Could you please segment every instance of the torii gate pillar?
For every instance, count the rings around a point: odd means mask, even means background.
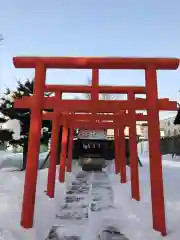
[[[58,152],[59,134],[59,130],[60,126],[59,121],[59,113],[55,110],[54,109],[53,116],[52,126],[51,141],[50,160],[48,172],[47,190],[47,194],[50,198],[54,198],[55,187],[56,173],[56,166],[58,157]],[[62,96],[62,95],[58,90],[55,94],[55,96],[57,99],[58,101]]]
[[[166,235],[165,212],[164,201],[163,180],[162,167],[162,162],[160,148],[160,136],[159,117],[159,113],[157,103],[158,96],[157,85],[157,81],[156,70],[155,66],[151,65],[145,70],[145,78],[147,91],[148,109],[147,111],[148,115],[148,132],[150,160],[150,174],[151,190],[152,206],[153,224],[153,228],[158,231],[164,236]]]
[[[114,151],[115,155],[114,153],[115,157],[115,172],[116,174],[120,173],[120,166],[119,151],[119,140],[118,142],[119,138],[118,135],[119,135],[117,126],[115,129],[114,127]]]
[[[72,170],[72,156],[73,144],[74,130],[72,127],[68,130],[70,130],[69,132],[69,136],[68,151],[68,155],[67,168],[67,172],[71,172]]]
[[[59,181],[62,183],[64,183],[65,179],[66,163],[67,147],[68,133],[68,129],[65,123],[63,126],[62,139],[61,146],[60,161],[59,177]]]
[[[126,163],[125,148],[125,140],[124,127],[123,125],[119,127],[119,133],[118,140],[119,148],[120,164],[120,175],[121,183],[126,183],[127,179],[126,178]]]
[[[34,99],[31,114],[31,118],[29,134],[28,148],[27,159],[28,159],[26,167],[26,171],[24,189],[24,194],[22,208],[21,222],[21,226],[25,228],[32,228],[34,213],[35,200],[36,188],[37,177],[38,165],[40,145],[41,130],[42,124],[42,112],[44,96],[45,79],[46,75],[46,70],[43,63],[38,62],[36,66],[35,75],[34,87],[33,94],[34,92],[33,101]]]
[[[137,145],[136,128],[136,124],[135,111],[133,110],[128,110],[128,112],[130,119],[131,122],[129,128],[129,135],[130,153],[130,161],[131,179],[131,194],[132,198],[138,201],[140,200],[139,180],[138,164]],[[135,94],[132,92],[131,91],[128,95],[128,99],[133,105],[133,101],[135,100]]]

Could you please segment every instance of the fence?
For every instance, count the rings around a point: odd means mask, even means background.
[[[149,144],[147,140],[142,140],[144,141],[141,141],[137,144],[138,154],[139,155],[149,156]]]
[[[175,154],[180,155],[180,136],[174,136],[172,137],[168,137],[161,139],[161,150],[162,154],[170,154],[177,153]]]
[[[161,139],[161,151],[162,155],[177,153],[175,154],[180,155],[180,136],[174,136],[172,137],[166,137]],[[149,153],[149,149],[148,142],[149,141],[145,140],[138,143],[138,153],[142,155],[148,155]]]

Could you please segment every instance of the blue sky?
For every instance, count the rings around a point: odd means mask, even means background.
[[[169,1],[159,0],[128,0],[124,1],[118,0],[50,0],[27,1],[21,0],[2,0],[0,10],[0,30],[3,34],[5,39],[3,43],[0,47],[0,93],[7,87],[14,88],[16,84],[16,79],[20,79],[23,81],[28,77],[33,77],[33,71],[25,69],[14,69],[12,62],[12,57],[22,55],[61,56],[129,56],[152,57],[180,57],[180,0],[174,0]],[[111,85],[144,85],[144,74],[140,71],[113,71],[108,70],[100,72],[100,83]],[[165,71],[158,73],[159,80],[158,83],[160,97],[168,97],[175,100],[180,100],[180,75],[179,71]],[[90,71],[80,70],[55,70],[47,72],[47,83],[80,84],[85,84],[90,76]]]

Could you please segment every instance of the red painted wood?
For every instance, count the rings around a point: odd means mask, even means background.
[[[34,211],[35,201],[36,188],[38,169],[39,154],[40,146],[41,129],[42,121],[42,113],[38,110],[42,108],[44,95],[44,88],[46,72],[43,65],[42,64],[38,64],[35,72],[34,95],[33,97],[36,101],[36,103],[31,110],[31,118],[29,134],[28,148],[27,157],[27,162],[25,178],[24,189],[21,218],[21,226],[25,228],[32,228],[33,226]]]
[[[54,198],[55,189],[56,171],[56,167],[58,155],[57,156],[58,150],[59,132],[60,125],[59,122],[59,113],[55,110],[53,115],[52,122],[52,126],[51,141],[50,158],[50,160],[48,172],[47,191],[47,194],[50,198]],[[59,92],[56,92],[56,96],[57,100],[61,97],[60,96]]]
[[[114,159],[115,165],[115,173],[118,174],[120,173],[120,167],[119,156],[119,152],[118,148],[119,150],[119,146],[118,142],[119,144],[118,139],[118,128],[116,128],[118,127],[114,128],[114,145],[115,149],[114,147],[115,151],[115,155],[114,153],[115,157],[115,161]]]
[[[44,100],[43,109],[50,109],[54,108],[55,110],[56,106],[61,112],[92,112],[94,108],[97,112],[106,113],[117,112],[121,110],[125,110],[129,108],[131,108],[131,103],[130,103],[126,100],[99,100],[98,102],[94,101],[86,100],[60,100],[58,101],[53,97],[49,98],[45,98]],[[169,111],[173,111],[177,110],[177,102],[175,101],[168,101],[163,99],[159,99],[158,102],[158,109],[160,110]],[[17,99],[14,104],[15,109],[16,108],[30,108],[37,103],[34,100],[30,97],[24,97],[21,99]],[[148,109],[148,105],[147,100],[143,99],[136,99],[133,104],[133,108],[137,110],[146,110]]]
[[[130,58],[122,57],[124,58],[112,57],[14,57],[13,59],[13,63],[16,68],[35,68],[36,66],[39,62],[43,63],[46,68],[68,68],[73,69],[71,68],[78,69],[121,69],[146,69],[147,65],[153,64],[156,68],[157,69],[177,69],[179,65],[179,59],[175,58],[136,58],[128,57]]]
[[[22,207],[21,224],[24,228],[31,228],[33,224],[34,209],[36,188],[38,162],[40,142],[40,136],[42,120],[49,119],[53,121],[53,143],[57,142],[57,135],[55,135],[55,130],[60,124],[64,124],[63,131],[59,181],[64,182],[65,178],[66,153],[67,141],[67,127],[75,128],[77,127],[86,128],[114,128],[117,141],[115,139],[115,147],[120,142],[123,147],[122,139],[116,130],[122,131],[122,126],[125,124],[130,125],[131,151],[135,151],[136,146],[135,141],[136,133],[135,122],[143,119],[148,120],[149,148],[150,152],[150,167],[151,189],[152,204],[153,228],[158,231],[165,237],[166,234],[164,199],[162,172],[162,167],[160,151],[159,110],[172,111],[177,110],[177,102],[166,99],[158,99],[157,88],[156,69],[177,69],[179,65],[179,59],[173,58],[97,58],[93,57],[89,58],[81,57],[14,57],[13,62],[16,68],[36,68],[35,74],[34,95],[30,97],[24,97],[15,101],[14,108],[31,108],[31,114],[30,133],[27,160],[27,165],[24,189],[24,195]],[[92,86],[69,86],[45,85],[46,68],[64,68],[93,69],[92,74]],[[115,87],[105,86],[99,86],[99,69],[140,69],[145,70],[146,76],[146,84],[144,87],[134,86]],[[93,99],[89,101],[81,100],[59,100],[55,97],[48,98],[44,98],[44,91],[71,92],[90,92]],[[129,94],[134,93],[146,93],[146,99],[134,99],[114,101],[106,101],[98,100],[98,93],[125,93]],[[48,184],[49,184],[49,195],[53,196],[55,173],[55,147],[52,146],[51,160],[50,164]],[[138,184],[137,175],[138,177],[137,163],[134,157],[131,161],[131,180],[133,187],[132,195],[138,200]],[[125,175],[123,152],[119,152],[121,160],[118,164],[118,156],[116,152],[116,172],[120,171],[124,176],[125,182]],[[112,117],[113,123],[107,122],[106,116],[100,117],[99,122],[95,120],[99,118],[97,112],[106,113],[115,113]],[[135,110],[147,110],[148,116],[139,115],[134,113]],[[84,115],[80,117],[72,114],[78,112],[88,113],[87,112],[93,113],[93,116]],[[42,116],[42,109],[53,109],[54,113],[47,114]],[[121,112],[121,115],[116,115],[122,110],[128,110],[128,116]],[[69,151],[73,149],[70,145]],[[120,162],[120,169],[118,166]]]
[[[128,123],[129,119],[128,114],[122,113],[124,114],[118,115],[119,114],[107,115],[89,114],[85,114],[63,115],[63,116],[59,114],[59,119],[60,123],[65,120],[63,120],[63,119],[67,119],[66,120],[72,122],[70,123],[74,123],[74,122],[78,124],[78,123],[81,124],[81,122],[85,122],[85,123],[90,121],[94,121],[98,120],[100,122],[116,121],[122,121],[122,118],[124,122]],[[147,121],[147,115],[144,115],[140,113],[136,114],[136,120],[139,121]],[[54,114],[50,112],[46,112],[48,113],[43,114],[43,120],[52,120]],[[112,122],[108,122],[110,123]]]
[[[71,127],[70,130],[68,148],[68,157],[67,168],[67,172],[71,172],[72,170],[72,158],[73,144],[74,132],[74,128]]]
[[[63,126],[63,130],[62,137],[61,146],[60,161],[59,179],[60,182],[63,183],[64,183],[65,179],[66,162],[67,144],[68,130],[67,126]]]
[[[146,71],[146,83],[147,89],[148,109],[148,132],[150,160],[150,174],[151,190],[152,206],[153,224],[153,228],[158,231],[164,236],[166,235],[165,212],[164,199],[163,180],[162,169],[162,162],[160,148],[160,136],[159,117],[159,113],[157,103],[158,92],[157,91],[157,83],[156,70],[153,66],[149,66]]]
[[[141,86],[103,86],[99,85],[101,86],[97,86],[97,90],[99,93],[118,94],[124,94],[129,92],[133,90],[136,94],[145,94],[146,92],[146,88]],[[54,92],[58,90],[59,92],[76,93],[89,93],[92,91],[92,87],[91,86],[81,85],[75,85],[77,86],[71,85],[48,85],[48,83],[45,87],[45,91],[48,92]]]
[[[130,120],[129,129],[129,136],[130,154],[130,162],[131,180],[131,193],[132,199],[139,201],[140,199],[139,181],[138,164],[137,145],[136,122],[135,112],[133,109],[129,109],[128,112]],[[135,96],[133,92],[132,92],[128,94],[128,98],[129,102],[133,102],[135,98]]]
[[[124,126],[122,123],[121,126],[119,128],[119,134],[118,138],[119,142],[119,147],[120,163],[120,175],[121,183],[126,183],[127,179],[126,178],[126,161],[125,148],[126,150],[125,145],[125,139],[124,130]]]

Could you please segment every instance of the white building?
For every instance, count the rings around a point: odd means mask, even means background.
[[[114,138],[114,129],[107,129],[107,139],[111,139]],[[142,136],[141,129],[141,128],[140,124],[137,124],[136,127],[136,131],[138,136]],[[125,137],[128,137],[129,135],[129,127],[125,127],[124,132]]]
[[[160,128],[164,130],[164,133],[165,137],[168,137],[180,135],[180,125],[174,125],[174,121],[175,117],[169,117],[169,118],[161,120],[160,123]]]
[[[143,123],[143,125],[142,123],[140,127],[141,131],[141,138],[147,140],[148,138],[148,127],[147,123]],[[160,127],[160,136],[161,138],[165,137],[165,133],[164,129]]]
[[[180,125],[174,125],[174,121],[175,117],[169,117],[169,118],[161,120],[160,121],[160,136],[163,137],[170,137],[180,135]],[[144,139],[148,139],[148,128],[147,124],[142,124],[141,127],[141,132],[143,136]]]

